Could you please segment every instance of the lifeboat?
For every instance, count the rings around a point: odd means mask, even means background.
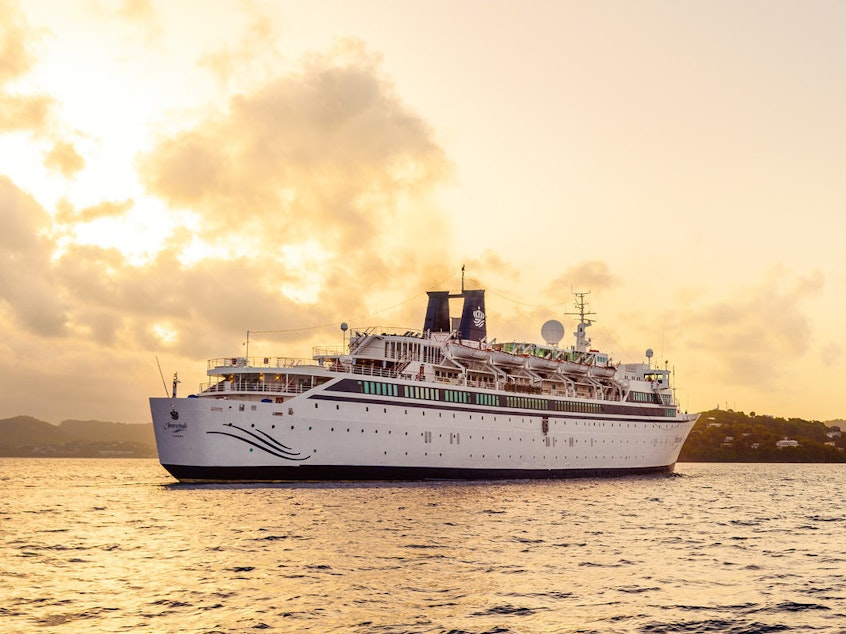
[[[524,364],[526,360],[525,356],[514,354],[500,350],[491,350],[491,362],[497,366],[518,367]]]
[[[451,355],[456,359],[470,361],[483,361],[489,358],[490,354],[490,351],[472,347],[456,342],[449,342],[448,349]]]
[[[614,377],[617,371],[617,368],[613,366],[589,366],[589,373],[591,377],[600,378],[609,378]]]

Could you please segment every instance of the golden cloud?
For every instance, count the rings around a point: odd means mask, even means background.
[[[173,207],[189,209],[198,216],[198,229],[176,228],[161,252],[145,265],[134,265],[118,250],[76,244],[61,233],[63,225],[126,216],[136,201],[107,201],[79,210],[66,200],[58,204],[53,226],[48,213],[7,179],[0,180],[0,205],[5,227],[0,238],[0,299],[4,316],[35,336],[72,337],[74,341],[125,349],[166,349],[174,354],[200,358],[219,348],[220,341],[236,340],[247,328],[285,331],[268,337],[304,342],[315,334],[310,326],[366,316],[396,301],[398,288],[422,289],[447,275],[448,226],[432,195],[450,177],[452,168],[425,121],[399,100],[390,82],[379,71],[377,59],[359,46],[346,46],[329,56],[309,56],[299,70],[231,100],[228,110],[160,142],[138,162],[150,191]],[[209,245],[249,244],[250,250],[235,258],[210,254],[187,265],[183,256],[199,238]],[[72,145],[58,142],[47,162],[68,175],[84,164]],[[422,304],[404,305],[397,310],[412,326],[421,320]],[[310,300],[295,299],[297,292],[306,282],[315,284]],[[156,331],[149,324],[167,324]]]
[[[60,141],[55,143],[52,149],[45,158],[45,166],[52,170],[57,171],[67,178],[72,176],[84,168],[85,164],[84,160],[76,151],[73,145],[70,143]]]
[[[62,224],[80,222],[89,222],[103,218],[117,218],[123,216],[134,207],[134,202],[131,198],[121,202],[107,201],[77,211],[68,200],[64,199],[57,204],[57,211],[55,217],[55,221]]]
[[[250,243],[252,256],[269,258],[265,276],[274,277],[293,264],[279,254],[311,245],[310,251],[320,253],[319,264],[309,264],[312,273],[318,272],[324,302],[359,302],[362,291],[393,276],[403,288],[418,279],[437,279],[432,271],[443,271],[449,226],[432,198],[436,188],[451,178],[452,168],[427,123],[397,98],[392,84],[379,72],[378,59],[356,43],[346,43],[332,54],[308,56],[297,70],[232,99],[226,112],[217,113],[196,126],[159,140],[153,151],[139,158],[139,170],[149,191],[175,208],[192,210],[200,219],[196,234],[209,244]]]
[[[251,76],[260,74],[266,76],[280,62],[281,58],[276,49],[278,34],[273,20],[263,13],[258,5],[251,3],[244,3],[243,10],[251,14],[251,21],[238,43],[207,54],[199,62],[201,66],[210,70],[224,86],[228,86],[248,80]]]
[[[54,103],[51,98],[40,95],[21,95],[11,92],[7,84],[29,72],[35,61],[33,46],[35,35],[28,25],[18,5],[10,0],[0,0],[0,134],[23,130],[41,131],[45,126]]]
[[[29,71],[33,62],[33,55],[31,51],[31,37],[25,20],[17,4],[9,0],[0,0],[0,85],[10,80],[18,77]]]
[[[45,336],[57,336],[65,331],[66,318],[65,307],[55,288],[50,258],[55,246],[45,235],[49,222],[49,217],[36,201],[16,187],[7,177],[0,176],[0,208],[4,226],[0,236],[0,305],[4,306],[14,320],[26,329]]]
[[[611,272],[607,262],[592,260],[579,263],[569,268],[549,285],[549,291],[561,293],[561,289],[570,290],[603,290],[613,287],[620,279]]]
[[[46,126],[53,104],[52,98],[41,96],[25,96],[5,94],[0,93],[0,133],[5,133],[24,130],[40,131]]]
[[[775,389],[787,368],[793,367],[797,359],[809,352],[811,338],[811,324],[803,309],[804,303],[817,295],[825,284],[821,272],[815,271],[804,277],[791,277],[781,268],[772,268],[759,285],[741,289],[726,301],[702,305],[693,304],[675,312],[669,323],[673,334],[668,336],[681,342],[681,346],[698,352],[704,368],[729,385],[756,385],[765,390]]]

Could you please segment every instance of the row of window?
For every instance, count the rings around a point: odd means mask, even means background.
[[[549,409],[548,404],[546,399],[532,397],[512,396],[505,396],[505,403],[507,407],[517,407],[527,409],[540,409],[544,410]]]
[[[654,403],[655,401],[654,393],[646,393],[633,391],[629,394],[631,394],[631,400],[637,402],[641,402]]]
[[[390,396],[398,396],[398,386],[395,384],[391,384],[372,381],[359,381],[359,384],[364,394],[372,394]]]
[[[562,401],[553,401],[554,409],[558,411],[590,413],[601,413],[601,405],[597,403]]]
[[[601,404],[583,401],[563,401],[527,396],[501,395],[431,387],[405,385],[401,387],[395,384],[376,381],[358,381],[359,392],[367,394],[398,397],[401,393],[404,398],[498,407],[503,407],[568,412],[601,414]],[[639,402],[652,402],[653,395],[648,393],[632,392],[632,400]],[[667,417],[675,417],[674,408],[663,409],[663,415]]]

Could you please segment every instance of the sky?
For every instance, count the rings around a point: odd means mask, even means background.
[[[177,371],[182,395],[199,390],[208,359],[244,355],[249,330],[249,355],[310,358],[313,346],[341,346],[341,326],[422,329],[427,290],[459,290],[464,265],[467,287],[486,288],[489,337],[539,342],[542,323],[553,318],[565,323],[564,346],[573,344],[573,291],[589,291],[593,344],[619,362],[644,362],[647,347],[656,351],[652,361],[674,370],[677,400],[688,412],[722,408],[823,421],[846,417],[846,345],[841,324],[846,308],[846,38],[846,3],[837,1],[733,0],[552,1],[258,0],[0,0],[0,418],[26,414],[55,423],[69,418],[148,423],[148,397],[164,395]]]

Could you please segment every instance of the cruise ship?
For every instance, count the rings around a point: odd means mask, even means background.
[[[238,356],[209,360],[206,381],[196,393],[178,398],[176,374],[170,396],[149,399],[160,462],[173,477],[182,482],[270,482],[293,481],[566,478],[670,472],[698,415],[681,412],[670,384],[671,370],[653,366],[649,349],[644,362],[614,364],[607,354],[591,348],[586,329],[594,323],[584,293],[575,293],[575,340],[571,346],[559,346],[565,332],[561,321],[549,320],[541,329],[544,344],[488,339],[484,290],[463,288],[460,292],[430,291],[422,329],[388,333],[379,329],[345,330],[343,347],[314,349],[312,360],[272,357]],[[461,312],[453,317],[450,305],[461,306]]]

